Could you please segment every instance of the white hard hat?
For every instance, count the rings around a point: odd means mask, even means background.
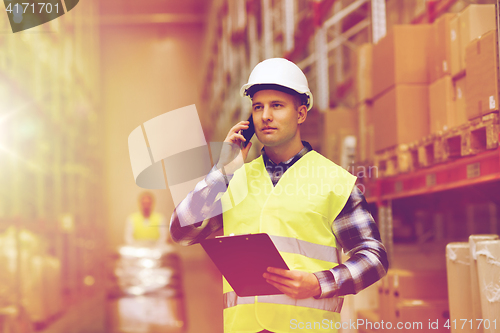
[[[283,58],[271,58],[263,61],[256,65],[251,73],[247,84],[243,85],[240,90],[240,95],[251,97],[249,91],[250,88],[255,85],[275,85],[291,89],[299,94],[307,95],[307,101],[304,101],[308,111],[310,110],[313,104],[313,96],[309,89],[307,78],[300,68],[292,62]]]

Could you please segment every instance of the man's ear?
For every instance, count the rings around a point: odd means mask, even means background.
[[[302,105],[298,108],[298,115],[297,113],[298,119],[298,124],[301,124],[306,120],[307,116],[307,107],[308,106]]]

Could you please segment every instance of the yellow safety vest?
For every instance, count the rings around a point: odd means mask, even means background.
[[[146,218],[139,212],[135,212],[137,213],[132,214],[133,236],[135,240],[150,240],[154,241],[160,239],[160,234],[161,214],[154,212],[149,216],[149,223],[145,223]]]
[[[339,263],[339,254],[335,237],[332,231],[332,223],[345,205],[357,179],[345,170],[313,150],[305,155],[285,172],[274,188],[266,170],[262,156],[247,164],[235,173],[226,192],[221,199],[223,207],[224,234],[268,233],[290,269],[305,271],[311,273],[330,269]],[[319,299],[311,298],[298,300],[284,295],[238,297],[229,284],[223,278],[224,306],[224,332],[257,332],[264,329],[274,332],[336,332],[335,323],[340,321],[340,312],[344,298],[336,297]]]

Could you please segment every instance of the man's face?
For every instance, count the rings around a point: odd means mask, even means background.
[[[252,112],[255,128],[255,132],[260,142],[266,146],[275,147],[284,146],[293,140],[297,134],[298,125],[304,121],[307,110],[306,106],[301,106],[297,109],[297,102],[294,96],[288,94],[277,90],[260,90],[254,94],[252,101]]]
[[[145,195],[141,198],[140,202],[141,206],[141,210],[144,215],[149,215],[149,214],[151,211],[153,203],[153,201],[151,197],[147,195]]]

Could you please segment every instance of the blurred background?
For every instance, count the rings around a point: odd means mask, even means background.
[[[170,245],[160,254],[123,251],[128,216],[141,208],[138,196],[143,190],[135,184],[130,163],[127,138],[132,131],[150,118],[195,103],[207,141],[223,141],[230,127],[250,114],[250,104],[238,94],[255,64],[269,57],[285,57],[297,63],[306,74],[315,102],[301,133],[311,146],[357,176],[380,230],[394,269],[387,278],[356,296],[346,298],[342,319],[426,320],[481,316],[470,309],[452,309],[453,286],[467,282],[450,280],[453,259],[447,263],[446,246],[452,242],[469,243],[469,235],[499,233],[499,206],[500,153],[498,149],[498,1],[448,0],[110,0],[81,0],[75,8],[53,21],[13,34],[7,15],[0,15],[0,332],[62,332],[66,333],[129,332],[222,332],[222,278],[199,245],[188,247]],[[124,292],[123,268],[140,265],[143,269],[163,266],[166,279],[154,297]],[[169,190],[154,190],[154,209],[169,221],[174,207]],[[258,157],[262,146],[255,140],[249,158]],[[468,247],[461,262],[470,260]],[[154,259],[137,262],[138,255]],[[481,290],[474,292],[480,305]]]

